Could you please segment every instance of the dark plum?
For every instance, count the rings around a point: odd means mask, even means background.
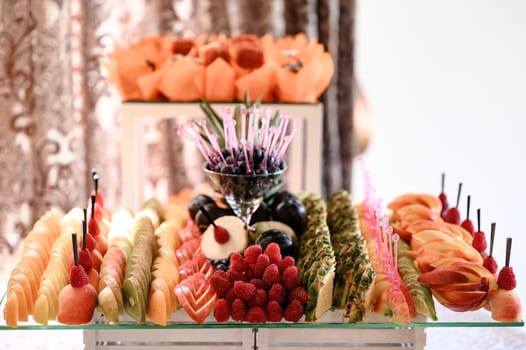
[[[296,234],[299,239],[306,229],[307,221],[307,212],[301,201],[290,198],[277,204],[274,208],[272,212],[272,216],[274,220],[282,222],[286,224],[292,228]]]
[[[265,202],[262,202],[257,209],[253,214],[251,218],[250,225],[252,225],[258,222],[271,220],[270,219],[271,210],[268,207]]]
[[[199,207],[202,205],[211,204],[215,204],[215,202],[213,198],[209,196],[204,194],[201,194],[196,196],[190,201],[188,209],[189,210],[189,214],[191,219],[194,220],[196,215],[199,211]]]
[[[295,251],[296,247],[290,235],[283,231],[276,229],[270,229],[260,234],[255,241],[255,244],[261,245],[263,252],[270,243],[276,243],[279,245],[282,257],[289,256],[295,257]]]
[[[230,208],[226,209],[218,207],[215,202],[213,203],[208,203],[203,205],[204,208],[208,213],[213,220],[217,219],[219,217],[227,215],[234,215],[233,211]],[[200,232],[204,232],[208,227],[211,224],[207,217],[199,210],[196,215],[194,220],[200,231]]]

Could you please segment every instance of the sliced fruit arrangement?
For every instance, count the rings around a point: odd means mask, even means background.
[[[73,258],[74,262],[69,272],[69,283],[60,292],[58,299],[58,310],[57,319],[60,323],[72,325],[79,325],[89,323],[92,319],[94,310],[97,302],[97,291],[89,282],[84,266],[80,265],[79,260],[77,234],[73,232],[72,239]]]
[[[416,309],[410,294],[395,267],[397,247],[393,247],[393,237],[392,228],[387,225],[387,216],[381,216],[380,207],[380,203],[370,196],[363,203],[356,207],[359,214],[360,229],[366,240],[366,246],[368,250],[372,266],[376,274],[369,302],[375,312],[386,316],[391,322],[404,325],[411,324],[411,318],[416,317]]]
[[[127,257],[130,256],[132,245],[131,233],[134,221],[130,212],[126,210],[118,210],[112,216],[110,228],[108,235],[109,242],[107,251],[101,264],[100,271],[98,289],[97,306],[99,311],[103,314],[105,322],[119,322],[119,316],[124,312],[124,302],[122,292],[123,283]]]
[[[17,328],[18,321],[27,321],[29,316],[33,310],[33,305],[37,298],[42,276],[50,258],[51,249],[60,233],[60,226],[61,214],[55,210],[51,210],[46,213],[36,222],[24,241],[22,251],[22,256],[19,262],[12,272],[8,281],[7,286],[6,300],[4,308],[4,318],[9,327]]]
[[[363,322],[365,318],[371,309],[370,297],[376,273],[373,269],[366,246],[366,242],[360,231],[358,215],[352,204],[351,196],[346,190],[337,192],[330,197],[327,203],[328,209],[327,221],[331,232],[331,242],[334,250],[336,262],[333,297],[333,306],[343,309],[343,317],[350,323]]]
[[[438,320],[434,302],[430,288],[426,285],[418,281],[418,277],[422,274],[411,257],[405,254],[411,250],[410,246],[405,241],[401,240],[398,243],[398,267],[403,281],[410,293],[417,312],[433,320]]]
[[[125,311],[135,320],[142,324],[145,320],[149,289],[151,281],[151,270],[153,259],[155,252],[155,242],[154,229],[150,215],[141,211],[136,215],[134,220],[133,235],[134,239],[132,249],[126,263],[125,273],[123,283],[123,295]]]
[[[53,245],[50,254],[50,259],[41,278],[40,287],[33,308],[33,319],[37,322],[43,325],[47,325],[49,320],[55,320],[57,316],[59,303],[59,292],[68,284],[69,278],[69,258],[72,252],[71,233],[82,232],[82,225],[83,213],[80,208],[74,208],[62,218],[60,225],[60,235]]]
[[[171,316],[172,312],[176,311],[179,305],[177,297],[175,293],[175,288],[180,282],[177,259],[175,253],[176,249],[180,247],[181,241],[179,234],[181,228],[177,222],[171,221],[165,221],[155,230],[155,236],[157,249],[152,266],[152,277],[150,285],[146,315],[148,319],[157,324],[162,325],[166,325]]]
[[[334,252],[332,247],[330,233],[327,221],[327,209],[326,204],[322,197],[316,194],[308,194],[303,198],[302,202],[306,209],[307,213],[307,227],[299,242],[297,264],[300,271],[300,279],[308,294],[308,299],[305,309],[306,321],[315,321],[332,306],[332,300],[336,262]]]

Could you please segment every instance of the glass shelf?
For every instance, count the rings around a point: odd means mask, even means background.
[[[121,322],[117,324],[105,324],[101,315],[96,311],[92,323],[83,325],[64,325],[52,320],[48,325],[41,325],[31,321],[25,322],[19,322],[18,328],[7,327],[4,320],[0,320],[0,331],[7,330],[131,330],[138,329],[142,330],[155,329],[219,329],[252,328],[293,329],[311,328],[318,329],[403,329],[430,328],[448,328],[507,327],[524,327],[524,321],[514,322],[499,322],[492,320],[490,312],[483,309],[471,312],[454,312],[435,302],[439,321],[428,320],[419,315],[410,326],[405,326],[391,323],[384,317],[375,313],[371,313],[365,323],[344,323],[340,322],[341,310],[327,311],[317,322],[303,322],[293,323],[289,322],[267,323],[228,322],[224,323],[218,323],[214,321],[213,317],[209,317],[203,324],[197,324],[182,310],[173,313],[171,319],[166,326],[157,325],[150,322],[139,324],[125,314],[121,315]],[[3,315],[3,307],[4,296],[0,302],[0,311]]]

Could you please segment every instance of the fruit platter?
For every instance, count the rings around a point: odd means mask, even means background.
[[[456,206],[450,206],[445,193],[404,193],[384,203],[377,198],[370,177],[364,172],[365,194],[363,202],[355,203],[350,193],[343,189],[324,197],[317,193],[291,193],[279,178],[287,169],[284,154],[297,128],[292,116],[267,113],[258,117],[256,111],[224,111],[220,123],[212,129],[212,123],[203,120],[181,126],[178,135],[192,139],[205,159],[204,170],[211,182],[199,189],[184,189],[164,203],[154,198],[146,201],[136,213],[126,208],[110,209],[105,205],[97,171],[92,169],[93,190],[86,197],[87,203],[64,213],[52,209],[39,218],[24,240],[20,259],[11,273],[1,304],[4,323],[0,329],[66,328],[111,329],[121,327],[154,328],[216,327],[233,328],[275,327],[296,328],[316,327],[337,328],[421,328],[437,326],[523,326],[521,302],[516,290],[516,280],[511,263],[512,240],[507,238],[505,262],[499,264],[493,257],[493,242],[497,238],[496,225],[492,225],[488,241],[480,226],[480,211],[475,229],[468,212],[465,218],[457,211],[462,189],[459,184]],[[483,314],[482,321],[462,323],[462,313]],[[454,313],[454,318],[441,318],[444,308]]]

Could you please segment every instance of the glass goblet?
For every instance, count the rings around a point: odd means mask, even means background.
[[[215,190],[224,195],[227,202],[233,210],[235,214],[245,222],[245,226],[250,229],[250,222],[252,215],[257,209],[263,200],[265,193],[273,187],[279,180],[281,176],[287,169],[279,170],[271,173],[251,175],[245,174],[231,174],[218,172],[208,169],[205,165],[204,171],[210,179]]]

